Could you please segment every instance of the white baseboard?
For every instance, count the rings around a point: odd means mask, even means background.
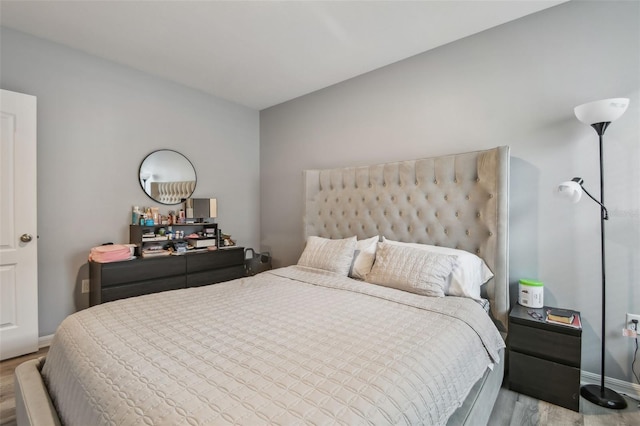
[[[640,400],[640,385],[608,377],[605,376],[605,386],[618,393],[626,395],[637,400]],[[593,384],[600,385],[600,375],[593,373],[582,371],[581,374],[581,384]]]
[[[38,339],[38,348],[40,349],[44,347],[48,347],[50,344],[52,340],[54,335],[53,334],[49,334],[51,335],[41,336]]]

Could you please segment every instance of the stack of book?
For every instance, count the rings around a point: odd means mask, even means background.
[[[189,244],[193,246],[195,248],[206,248],[214,246],[218,245],[217,244],[217,239],[215,238],[188,238],[188,240]]]
[[[142,236],[142,241],[145,242],[163,241],[168,239],[167,235],[162,235],[162,236],[154,234],[153,232],[147,232],[149,233],[144,233]]]
[[[574,311],[563,309],[552,308],[547,310],[546,314],[546,321],[547,323],[571,327],[580,329],[581,327],[580,315]]]
[[[216,238],[217,236],[217,228],[205,228],[203,232],[204,232],[204,235],[202,236],[209,238]]]
[[[142,257],[145,258],[150,257],[167,256],[171,254],[171,252],[167,250],[161,249],[155,249],[151,248],[153,249],[146,249],[142,251]]]

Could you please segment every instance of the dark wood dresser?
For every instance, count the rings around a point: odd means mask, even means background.
[[[547,323],[545,313],[550,307],[536,309],[515,305],[509,314],[509,388],[514,391],[534,397],[579,412],[580,389],[581,341],[582,330],[566,326]],[[540,318],[533,317],[529,312],[536,312]]]
[[[90,262],[90,302],[91,306],[119,299],[170,290],[212,284],[239,278],[246,275],[244,263],[244,247],[234,247],[212,251],[207,251],[199,253],[189,253],[179,256],[166,256],[151,258],[141,258],[128,261],[105,263]]]

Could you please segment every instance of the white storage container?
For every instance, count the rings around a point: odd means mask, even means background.
[[[544,304],[544,286],[542,282],[528,279],[521,279],[519,282],[519,292],[518,303],[523,306],[533,308],[542,308]]]

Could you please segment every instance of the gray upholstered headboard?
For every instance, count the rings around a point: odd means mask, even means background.
[[[305,197],[304,236],[316,235],[328,238],[343,238],[355,235],[360,239],[380,235],[394,240],[444,246],[467,250],[483,258],[495,276],[484,287],[485,296],[490,300],[492,315],[500,330],[506,331],[509,306],[508,275],[508,210],[509,188],[509,147],[504,146],[488,150],[423,159],[359,167],[304,171]]]

